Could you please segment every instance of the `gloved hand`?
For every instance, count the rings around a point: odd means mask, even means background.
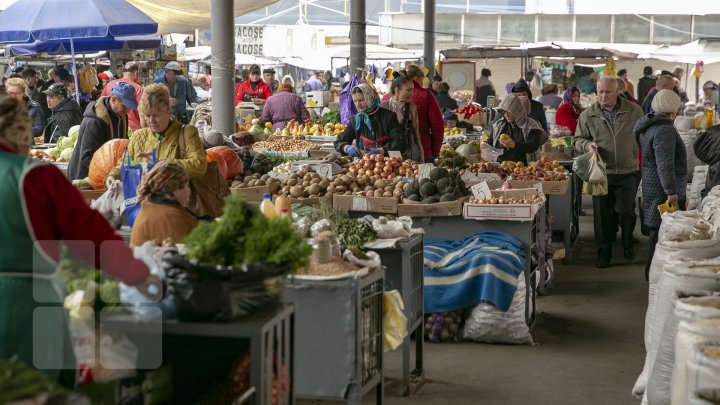
[[[362,157],[362,154],[358,148],[354,146],[350,145],[345,145],[344,150],[345,152],[352,157],[358,157],[358,158]]]
[[[368,148],[368,153],[374,155],[382,154],[382,148]]]

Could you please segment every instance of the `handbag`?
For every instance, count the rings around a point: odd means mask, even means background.
[[[190,178],[191,197],[190,197],[189,208],[200,217],[206,216],[217,217],[221,216],[224,207],[225,197],[229,195],[230,191],[226,180],[219,169],[217,162],[212,161],[207,163],[207,169],[203,176],[196,178]],[[185,159],[186,153],[185,130],[186,126],[183,125],[180,133],[178,142],[180,150],[181,159]]]
[[[126,216],[130,227],[132,227],[140,211],[142,204],[138,202],[137,195],[137,190],[143,178],[153,167],[157,163],[156,150],[152,151],[152,163],[130,164],[130,159],[126,148],[123,154],[120,171]]]

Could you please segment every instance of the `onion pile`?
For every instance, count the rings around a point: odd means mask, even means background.
[[[483,173],[494,173],[498,174],[502,178],[508,175],[508,170],[500,164],[492,162],[479,162],[481,163],[476,163],[467,168],[460,171],[461,175],[468,171],[476,175]]]
[[[453,339],[455,339],[458,334],[462,320],[462,316],[460,312],[441,312],[427,315],[425,319],[425,335],[431,342],[435,343],[444,342]]]
[[[405,177],[416,177],[418,174],[418,164],[410,160],[405,160],[395,157],[386,157],[382,155],[365,155],[363,158],[355,161],[350,164],[349,173],[359,176],[367,175],[372,178],[379,179],[391,179],[398,176]]]

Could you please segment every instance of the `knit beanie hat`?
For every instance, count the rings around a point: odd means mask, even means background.
[[[506,98],[502,100],[501,104],[497,107],[497,111],[502,114],[505,112],[509,112],[512,116],[515,121],[522,121],[527,115],[529,108],[526,109],[525,104],[522,99],[526,100],[529,107],[529,102],[526,97],[519,96],[515,94],[508,94]]]
[[[658,92],[653,99],[652,104],[652,108],[655,112],[660,113],[673,113],[678,111],[681,105],[681,99],[676,93],[671,90],[663,89]]]

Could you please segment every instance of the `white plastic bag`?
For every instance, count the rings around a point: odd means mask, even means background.
[[[107,382],[123,378],[135,376],[136,372],[138,353],[138,348],[125,335],[113,336],[109,334],[100,334],[99,357],[99,363],[93,368],[93,378],[95,382]]]
[[[381,216],[380,218],[372,220],[372,225],[376,234],[379,239],[390,239],[407,237],[411,234],[405,228],[404,223],[396,220],[389,220],[386,218]]]
[[[90,207],[98,211],[117,229],[119,229],[122,223],[122,213],[125,207],[123,193],[122,182],[118,180],[108,181],[106,192],[96,199],[91,202]]]
[[[700,241],[672,242],[658,243],[653,261],[656,269],[659,267],[655,262],[658,252],[658,248],[670,250],[659,276],[653,273],[653,267],[651,266],[649,298],[649,303],[645,321],[645,337],[646,355],[644,367],[633,388],[633,395],[640,397],[645,393],[649,376],[655,361],[663,328],[671,309],[671,299],[672,295],[687,294],[703,291],[720,291],[720,274],[694,266],[720,264],[720,259],[710,260],[700,260],[700,258],[720,256],[720,243],[716,240],[702,240]],[[653,286],[653,281],[657,283]]]
[[[400,293],[396,290],[392,290],[383,292],[383,310],[384,350],[387,352],[395,349],[400,346],[407,335],[407,318],[404,313],[404,304]]]
[[[487,303],[481,303],[473,308],[470,315],[466,319],[462,334],[463,339],[480,342],[493,343],[528,344],[534,344],[527,324],[525,320],[525,309],[526,285],[523,273],[518,280],[517,289],[509,309],[505,312],[498,310],[494,305]]]
[[[369,251],[364,254],[369,258],[366,260],[360,259],[353,255],[353,253],[347,248],[342,255],[343,259],[351,263],[361,267],[366,267],[370,269],[375,269],[381,267],[381,261],[380,256],[375,252]]]
[[[496,163],[499,157],[504,153],[505,149],[496,149],[484,141],[481,145],[481,158],[485,161]]]
[[[164,315],[167,318],[174,317],[176,312],[173,294],[165,294],[163,298],[159,303],[151,301],[136,289],[136,288],[119,282],[119,290],[120,300],[125,309],[144,319],[156,319]],[[150,240],[142,245],[134,249],[133,254],[135,258],[143,261],[150,270],[150,273],[158,276],[161,280],[165,280],[165,273],[160,266],[162,255],[170,248],[155,248]]]
[[[596,153],[591,151],[583,154],[579,156],[574,159],[572,168],[574,173],[576,173],[579,178],[584,181],[588,181],[592,170],[593,162],[593,157]]]
[[[692,321],[682,321],[679,325],[675,343],[676,365],[673,375],[672,396],[672,405],[683,405],[689,403],[688,399],[694,397],[692,381],[692,376],[688,372],[688,364],[693,355],[696,345],[708,344],[712,344],[720,342],[720,319],[704,319]]]
[[[692,293],[693,297],[673,296],[672,300],[674,309],[669,315],[663,327],[655,363],[650,373],[646,393],[647,391],[648,402],[654,405],[670,404],[671,381],[675,364],[675,339],[679,322],[711,318],[720,316],[720,296],[708,296],[708,292]],[[705,296],[693,296],[700,293]]]
[[[592,160],[592,164],[589,178],[587,183],[596,184],[601,184],[607,182],[606,173],[606,165],[602,160],[598,153],[593,153]]]

